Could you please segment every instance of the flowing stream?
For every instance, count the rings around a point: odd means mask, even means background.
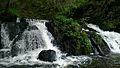
[[[111,53],[118,53],[119,55],[120,51],[120,34],[116,32],[112,31],[113,32],[108,31],[104,31],[100,29],[97,25],[89,24],[87,24],[88,27],[93,29],[97,31],[97,34],[99,34],[107,44],[109,47],[111,51]]]
[[[9,33],[8,26],[4,24],[1,24],[1,37],[2,49],[0,49],[0,67],[3,66],[3,68],[7,67],[11,67],[12,68],[11,66],[19,65],[21,66],[25,65],[27,66],[32,65],[30,66],[38,65],[35,67],[39,68],[65,68],[70,65],[80,67],[82,65],[90,65],[93,61],[94,63],[93,58],[86,56],[83,55],[79,56],[66,56],[66,54],[61,52],[57,46],[53,46],[52,40],[53,42],[54,38],[50,32],[48,31],[46,26],[45,25],[46,22],[48,22],[48,20],[40,20],[30,19],[26,19],[26,20],[29,24],[22,34],[20,35],[16,35],[14,39],[13,37],[13,40],[10,40],[9,35]],[[101,30],[98,26],[91,24],[87,24],[88,27],[93,29],[97,31],[97,34],[99,34],[107,44],[109,47],[111,51],[111,53],[119,54],[120,52],[120,34],[116,32],[112,32],[106,31]],[[56,61],[52,62],[48,62],[39,60],[37,58],[39,54],[42,50],[54,50],[56,53]],[[22,23],[18,20],[20,19],[17,19],[16,23]],[[27,67],[30,68],[32,67]],[[34,68],[33,66],[32,68]],[[47,67],[46,66],[47,64]]]
[[[37,66],[44,65],[53,65],[53,66],[51,67],[47,67],[50,68],[62,68],[67,66],[70,65],[78,66],[79,67],[81,65],[86,65],[91,63],[92,62],[92,58],[91,58],[87,56],[65,56],[67,55],[63,53],[58,49],[60,48],[58,48],[51,43],[52,40],[54,40],[54,38],[50,32],[48,32],[47,28],[45,25],[45,23],[49,21],[45,20],[26,19],[26,20],[29,24],[27,28],[19,37],[19,39],[17,34],[15,37],[13,40],[9,40],[9,35],[7,31],[7,26],[3,26],[5,25],[3,23],[1,29],[1,34],[3,38],[4,48],[0,50],[0,53],[2,53],[2,58],[0,58],[0,65],[6,66],[9,67],[15,65],[39,65]],[[41,61],[37,59],[39,53],[43,50],[50,50],[48,49],[56,51],[57,56],[56,61],[52,62]],[[18,18],[17,21],[15,21],[21,23]],[[18,38],[17,39],[18,40],[14,42],[14,40],[15,39]],[[56,66],[55,67],[54,65],[58,65]],[[13,55],[15,56],[12,56]]]

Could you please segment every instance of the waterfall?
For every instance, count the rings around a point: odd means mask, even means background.
[[[88,27],[93,29],[97,31],[97,34],[99,34],[107,44],[109,47],[112,53],[120,53],[120,34],[116,32],[112,31],[111,32],[109,31],[104,31],[100,29],[97,25],[89,24],[87,24]]]
[[[48,20],[40,20],[30,19],[26,19],[26,20],[29,24],[22,34],[18,35],[16,35],[14,39],[10,42],[9,39],[9,34],[6,33],[8,32],[4,30],[6,29],[2,27],[2,33],[5,33],[1,35],[7,35],[3,37],[6,38],[2,41],[6,42],[5,46],[8,45],[10,46],[10,51],[11,49],[9,56],[6,57],[6,56],[2,58],[0,58],[0,66],[1,64],[4,65],[8,66],[11,65],[9,66],[16,65],[35,65],[35,64],[39,65],[46,64],[57,64],[59,68],[61,67],[62,68],[69,65],[74,65],[78,66],[88,64],[90,64],[92,60],[90,57],[86,56],[68,56],[67,58],[66,54],[62,53],[57,46],[53,46],[53,45],[51,41],[55,39],[54,38],[51,33],[47,30],[47,27],[45,25],[46,22],[48,22]],[[50,50],[48,49],[53,50],[57,53],[55,54],[57,54],[56,61],[52,62],[47,62],[38,60],[37,58],[39,53],[43,50]],[[19,20],[19,19],[18,17],[16,23],[22,23]],[[11,56],[12,55],[14,56]]]
[[[7,48],[8,50],[10,47],[9,45],[10,43],[8,31],[7,25],[6,27],[5,24],[1,24],[1,41],[2,45],[1,45],[3,49]]]

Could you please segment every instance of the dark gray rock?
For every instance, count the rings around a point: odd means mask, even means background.
[[[19,48],[19,47],[14,45],[13,47],[12,45],[11,52],[12,57],[17,56],[20,49]]]
[[[0,58],[9,57],[10,55],[11,54],[10,49],[0,49]]]
[[[44,61],[47,61],[52,62],[56,60],[56,52],[53,50],[44,50],[40,52],[37,59]]]

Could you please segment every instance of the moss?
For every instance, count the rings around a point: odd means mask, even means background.
[[[90,54],[91,50],[91,45],[88,37],[87,36],[86,32],[82,31],[81,36],[81,38],[80,42],[82,46],[81,47],[82,51],[83,49],[83,53],[88,54]]]

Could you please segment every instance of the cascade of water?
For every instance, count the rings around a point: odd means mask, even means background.
[[[9,49],[11,47],[9,46],[10,40],[9,40],[9,34],[8,35],[7,26],[5,26],[5,24],[1,24],[1,37],[2,39],[1,40],[2,45],[1,46],[3,47],[3,49],[6,49],[6,48]],[[2,45],[3,45],[3,46]]]
[[[0,59],[0,64],[9,65],[19,64],[20,65],[30,65],[39,64],[37,65],[42,64],[57,64],[61,67],[63,67],[69,65],[76,65],[78,66],[83,64],[87,64],[91,63],[92,59],[86,56],[72,56],[66,57],[66,54],[61,53],[61,52],[56,46],[52,46],[54,45],[50,42],[53,40],[54,40],[54,39],[51,33],[49,32],[48,31],[46,26],[45,25],[46,22],[49,22],[46,20],[38,20],[32,19],[34,20],[28,19],[26,20],[29,24],[28,28],[21,34],[20,38],[18,38],[18,40],[12,45],[11,45],[13,53],[17,54],[17,56],[13,57],[6,58]],[[54,63],[48,62],[41,61],[37,59],[39,53],[43,50],[49,50],[47,49],[54,50],[56,52],[57,56],[56,61],[52,62]],[[19,21],[20,20],[16,21],[19,22]],[[17,38],[17,35],[16,36]]]
[[[91,24],[87,24],[88,27],[93,29],[97,31],[98,33],[96,34],[99,34],[104,40],[108,45],[112,53],[120,53],[120,34],[116,32],[111,31],[113,32],[108,31],[104,31],[99,28],[98,26]]]
[[[60,57],[62,55],[61,52],[57,47],[53,46],[54,45],[50,42],[54,39],[50,32],[48,32],[47,27],[45,25],[46,22],[49,22],[46,20],[30,20],[29,18],[28,23],[29,21],[29,26],[36,26],[38,28],[39,32],[38,34],[42,34],[38,36],[40,36],[41,36],[41,40],[42,38],[44,42],[44,46],[43,44],[41,45],[45,47],[46,48],[40,47],[38,48],[41,48],[43,50],[44,49],[45,50],[49,50],[49,49],[53,50],[57,52],[57,57]],[[37,53],[37,55],[38,55],[38,54]],[[40,37],[39,37],[39,38],[40,38]]]

